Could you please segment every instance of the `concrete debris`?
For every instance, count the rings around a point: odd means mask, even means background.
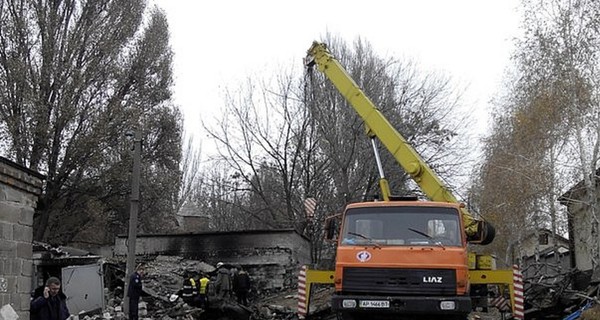
[[[183,320],[191,319],[246,320],[263,320],[296,319],[298,303],[297,286],[298,266],[290,261],[283,264],[269,262],[265,264],[237,264],[233,258],[224,263],[226,268],[242,268],[250,274],[252,286],[248,295],[249,307],[237,303],[235,297],[218,298],[215,293],[216,267],[202,261],[187,259],[180,256],[162,256],[144,258],[146,274],[143,279],[144,293],[139,308],[140,319]],[[600,289],[598,284],[589,285],[586,291],[575,291],[569,287],[571,273],[565,272],[553,277],[543,274],[538,278],[527,278],[525,292],[529,308],[525,311],[529,319],[544,319],[551,315],[583,314],[582,319],[599,319],[599,308],[584,310],[580,307],[592,299],[595,303]],[[98,309],[78,316],[78,320],[112,319],[117,320],[124,320],[126,316],[122,309],[125,273],[125,262],[112,257],[111,262],[105,261],[103,272],[105,288],[105,306],[103,310]],[[194,307],[184,303],[180,296],[184,278],[190,273],[196,278],[201,273],[207,274],[211,280],[208,288],[209,296],[209,303],[206,309]],[[310,319],[323,320],[332,320],[336,317],[331,311],[330,301],[334,289],[329,285],[313,285],[309,308]],[[501,311],[491,306],[472,313],[468,319],[495,320],[508,317],[508,310]],[[0,320],[16,320],[1,314]]]
[[[208,305],[205,309],[187,305],[180,296],[179,291],[183,286],[184,277],[191,273],[196,275],[200,272],[207,274],[213,284],[216,276],[216,268],[209,264],[176,256],[158,256],[152,259],[148,258],[144,261],[146,274],[143,278],[144,293],[139,305],[139,315],[142,320],[158,319],[163,320],[190,320],[194,319],[213,320],[272,320],[297,319],[298,295],[297,284],[289,280],[289,285],[284,289],[278,289],[271,286],[261,287],[261,284],[270,284],[268,277],[274,275],[265,270],[283,270],[270,265],[266,266],[241,266],[251,274],[252,288],[248,296],[249,306],[238,304],[234,296],[221,298],[216,295],[213,286],[208,287]],[[100,312],[93,315],[80,315],[76,320],[96,320],[100,319],[125,320],[127,317],[122,308],[123,298],[124,261],[111,263],[110,274],[105,273],[104,277],[112,284],[105,286],[106,307]],[[333,320],[337,317],[331,310],[330,300],[334,290],[330,285],[313,285],[309,307],[312,320]],[[472,313],[468,319],[493,320],[504,318],[498,311],[491,313]],[[297,272],[290,271],[285,273],[285,278],[297,278]],[[284,266],[285,269],[293,270],[292,266]],[[121,280],[114,281],[115,277]]]
[[[17,320],[19,317],[17,313],[15,311],[10,304],[7,304],[1,307],[0,310],[0,320]]]
[[[158,256],[144,261],[146,274],[143,279],[144,292],[139,307],[140,319],[182,320],[197,319],[242,320],[257,319],[272,320],[296,318],[297,305],[297,288],[294,282],[285,290],[260,285],[270,283],[261,276],[269,277],[263,266],[241,266],[251,274],[252,288],[248,296],[249,306],[238,304],[235,297],[217,298],[213,285],[209,285],[209,303],[206,309],[199,308],[188,305],[179,297],[173,298],[183,286],[183,281],[186,274],[191,273],[197,275],[202,272],[208,275],[214,285],[216,274],[216,267],[201,261],[187,259],[177,256]],[[105,293],[107,303],[105,309],[97,315],[81,317],[79,320],[86,319],[90,320],[105,319],[124,320],[127,316],[122,312],[123,284],[122,279],[119,285],[107,286]],[[320,289],[315,291],[310,304],[315,306],[316,310],[321,310],[329,308],[330,295]],[[292,274],[285,277],[297,278],[297,274]],[[120,270],[120,276],[123,277],[124,272]]]

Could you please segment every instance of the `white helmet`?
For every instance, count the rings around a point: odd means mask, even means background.
[[[223,262],[219,262],[216,264],[216,268],[219,268],[225,264]]]

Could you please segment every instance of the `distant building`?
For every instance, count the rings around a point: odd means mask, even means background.
[[[538,229],[537,235],[536,233],[532,233],[526,236],[523,241],[521,247],[522,252],[524,257],[528,257],[535,256],[536,253],[546,252],[550,249],[554,249],[555,245],[559,253],[564,253],[569,251],[569,240],[557,234],[553,234],[553,232],[547,229]]]
[[[568,211],[569,246],[570,256],[570,266],[582,272],[582,274],[577,281],[582,285],[576,287],[586,286],[592,278],[592,256],[591,256],[593,241],[589,241],[598,237],[600,235],[592,233],[592,209],[597,212],[600,212],[600,208],[591,206],[589,199],[595,199],[596,203],[600,203],[599,195],[600,185],[600,168],[596,170],[594,180],[596,191],[595,195],[588,195],[583,181],[579,182],[559,198],[560,203],[566,206]],[[595,276],[596,280],[600,280],[600,277]]]
[[[566,272],[571,269],[570,262],[569,240],[546,229],[539,229],[537,233],[533,233],[525,237],[521,247],[523,253],[522,262],[522,268],[525,278],[533,278],[542,275],[546,277],[552,276]]]
[[[199,208],[191,202],[186,202],[182,207],[177,213],[176,218],[179,228],[181,232],[190,233],[194,233],[208,231],[210,230],[210,215],[205,214],[201,213]]]

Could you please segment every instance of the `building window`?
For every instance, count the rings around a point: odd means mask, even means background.
[[[539,245],[548,245],[548,234],[546,233],[544,233],[539,235],[539,242],[538,240]]]

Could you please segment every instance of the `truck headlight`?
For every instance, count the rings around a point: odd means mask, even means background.
[[[357,304],[356,300],[350,299],[346,299],[342,300],[342,307],[345,308],[355,308]]]
[[[456,308],[455,301],[443,301],[441,302],[440,303],[440,309],[443,310],[453,310]]]

